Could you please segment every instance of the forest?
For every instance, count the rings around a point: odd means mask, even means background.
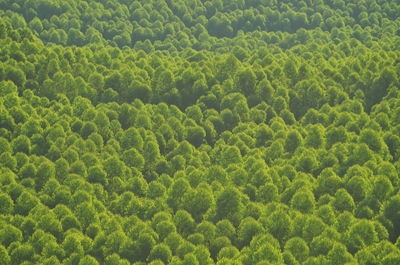
[[[266,265],[270,264],[307,265],[399,265],[400,260],[400,1],[394,0],[112,0],[0,0],[0,265]]]

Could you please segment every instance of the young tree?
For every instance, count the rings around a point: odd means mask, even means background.
[[[167,264],[169,263],[172,257],[172,254],[170,249],[167,244],[162,243],[153,247],[147,259],[148,262],[150,262],[158,259]]]
[[[227,219],[231,221],[236,224],[238,223],[241,217],[244,205],[243,205],[240,192],[236,188],[232,187],[227,187],[217,196],[216,201],[216,216],[218,220]]]
[[[17,242],[22,242],[22,233],[19,229],[12,225],[8,224],[6,224],[0,231],[0,241],[2,246],[9,247],[12,243]]]
[[[248,218],[243,219],[240,224],[238,228],[238,240],[241,247],[243,247],[249,245],[253,237],[264,232],[264,229],[259,222],[257,222],[254,218],[250,217],[246,217]]]
[[[309,254],[309,248],[306,242],[301,238],[297,237],[293,237],[286,242],[285,247],[284,246],[285,251],[289,251],[295,257],[297,261],[302,262],[303,262],[308,258]]]
[[[312,213],[314,210],[315,204],[315,200],[314,195],[312,192],[308,191],[298,191],[292,198],[290,202],[291,207],[298,210],[303,213]]]
[[[265,225],[267,229],[268,232],[270,233],[277,239],[282,243],[287,239],[292,232],[293,228],[293,222],[287,213],[282,210],[278,210],[276,211],[275,211],[267,217]]]
[[[187,192],[184,196],[182,201],[183,201],[182,205],[184,209],[190,213],[197,222],[199,222],[202,218],[205,213],[214,205],[214,198],[211,192],[201,187],[196,189],[191,192]]]
[[[344,189],[339,189],[335,194],[335,198],[333,202],[333,205],[337,210],[342,211],[346,211],[353,212],[355,205],[354,201],[350,194]]]
[[[369,221],[365,220],[361,220],[351,226],[347,234],[347,238],[348,242],[347,244],[349,247],[350,252],[356,252],[367,246],[371,245],[377,242],[378,241],[378,237],[373,224]]]
[[[34,260],[33,259],[35,252],[33,248],[30,244],[21,244],[12,250],[11,253],[10,258],[11,256],[11,264],[22,264],[26,261],[30,262]]]
[[[85,256],[81,259],[80,258],[79,265],[97,265],[99,264],[97,260],[94,257],[87,255]]]
[[[0,259],[2,262],[2,264],[6,265],[10,264],[11,260],[11,259],[8,253],[6,248],[2,245],[0,245]]]
[[[178,210],[175,215],[174,218],[174,222],[176,226],[178,233],[182,235],[184,237],[186,237],[194,231],[195,227],[195,222],[191,215],[186,211],[184,210]]]
[[[285,151],[293,154],[293,153],[298,147],[302,145],[303,139],[299,132],[297,131],[291,130],[287,135],[285,139]]]

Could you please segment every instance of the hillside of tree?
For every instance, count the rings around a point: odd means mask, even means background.
[[[387,0],[282,0],[151,0],[139,1],[117,0],[0,0],[0,265],[168,265],[266,265],[270,264],[309,265],[398,265],[400,260],[400,2]]]

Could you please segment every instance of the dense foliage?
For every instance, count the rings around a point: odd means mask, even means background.
[[[250,0],[148,0],[144,1],[110,0],[0,0],[0,265],[35,264],[177,265],[352,264],[400,264],[400,5],[399,1],[307,0],[302,1]]]

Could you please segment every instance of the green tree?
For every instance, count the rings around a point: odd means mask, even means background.
[[[17,228],[16,227],[9,224],[6,224],[0,231],[0,241],[2,246],[8,247],[14,242],[22,242],[22,232]]]
[[[27,136],[23,135],[20,135],[13,140],[12,144],[14,153],[16,153],[21,152],[26,154],[29,155],[31,150],[31,144],[30,140]]]
[[[4,215],[11,214],[13,214],[12,213],[14,209],[14,202],[11,197],[7,194],[5,193],[1,193],[0,196],[0,213]]]
[[[30,193],[27,191],[25,191],[21,193],[21,194],[18,198],[15,205],[15,212],[22,215],[27,215],[35,206],[39,204],[39,202],[38,198],[34,196]]]
[[[355,252],[375,243],[378,241],[378,237],[373,224],[370,222],[366,220],[361,220],[351,226],[348,232],[347,237],[349,249],[351,252]]]
[[[298,147],[302,145],[303,141],[303,139],[299,132],[297,131],[291,130],[287,135],[285,139],[285,144],[284,142],[285,150],[286,152],[293,153]]]
[[[194,231],[195,227],[195,222],[191,215],[186,211],[184,210],[178,210],[175,215],[174,218],[174,222],[178,232],[180,234],[184,237],[186,237]]]
[[[243,205],[240,192],[234,187],[227,187],[217,196],[216,201],[216,216],[218,220],[227,219],[234,223],[238,223],[241,217],[244,205]]]
[[[287,251],[288,251],[293,254],[293,255],[299,262],[303,262],[308,258],[309,254],[309,248],[306,242],[301,238],[297,237],[293,237],[286,242],[284,249]]]
[[[168,264],[172,257],[172,253],[167,244],[162,243],[155,246],[154,247],[150,252],[149,256],[147,260],[150,262],[158,259],[162,261],[166,264]]]
[[[214,204],[214,198],[211,192],[203,188],[199,187],[191,192],[186,192],[182,200],[183,204],[183,208],[190,213],[197,222],[201,220],[202,218],[207,212]]]
[[[339,189],[335,194],[335,198],[333,202],[333,205],[337,210],[342,211],[347,211],[351,212],[354,210],[355,206],[354,200],[353,199],[349,193],[344,189]]]
[[[267,217],[266,222],[266,227],[268,232],[270,233],[277,239],[281,242],[284,242],[289,236],[292,232],[293,228],[293,222],[287,213],[283,212],[285,211],[277,210],[279,211],[275,211]]]
[[[56,173],[54,164],[52,162],[48,161],[45,161],[39,165],[36,175],[37,177],[36,179],[36,183],[39,188],[43,187],[46,182],[51,178],[54,178]]]
[[[134,167],[140,170],[142,170],[143,169],[145,164],[145,160],[143,156],[134,148],[132,148],[125,151],[122,156],[123,160],[127,166]]]
[[[133,128],[128,128],[124,133],[121,139],[121,144],[125,150],[126,149],[135,148],[140,151],[143,148],[144,144],[143,140],[140,134],[137,129]]]
[[[5,265],[6,265],[10,264],[11,260],[11,259],[8,253],[6,248],[2,245],[0,247],[0,260],[3,262],[0,264]]]
[[[21,244],[12,250],[11,253],[10,258],[11,256],[11,264],[23,264],[24,261],[28,261],[29,262],[33,261],[34,253],[35,253],[33,247],[29,244]]]
[[[203,142],[205,138],[206,134],[206,132],[202,127],[198,126],[187,127],[187,140],[196,147],[199,147]]]
[[[315,199],[313,193],[309,191],[298,191],[292,198],[290,202],[291,207],[300,211],[300,212],[307,213],[312,213],[314,209],[315,205]]]
[[[260,223],[255,220],[255,219],[251,217],[246,217],[248,218],[243,219],[240,224],[238,228],[238,239],[240,243],[241,246],[245,246],[249,245],[253,237],[264,232],[264,230]]]
[[[256,87],[256,76],[250,67],[245,69],[241,70],[237,73],[235,80],[236,82],[236,87],[246,95],[251,95],[255,93]]]
[[[377,152],[379,153],[382,149],[384,144],[381,138],[374,130],[370,129],[364,129],[360,134],[360,136],[359,141],[368,145],[368,146],[372,151]]]

